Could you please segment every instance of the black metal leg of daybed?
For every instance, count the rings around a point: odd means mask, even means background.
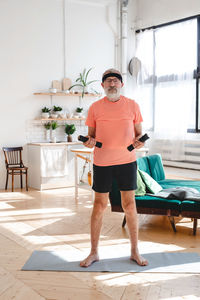
[[[173,216],[168,216],[170,223],[174,232],[176,232],[176,228],[174,218]]]
[[[122,223],[122,227],[125,227],[126,223],[126,217],[125,215]]]
[[[193,221],[193,235],[196,235],[197,225],[197,218],[194,218]]]

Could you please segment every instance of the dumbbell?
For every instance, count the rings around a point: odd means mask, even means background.
[[[149,139],[149,136],[146,134],[143,135],[143,136],[139,138],[139,141],[143,143],[148,139]],[[126,148],[130,151],[132,151],[134,148],[133,144],[130,145]]]
[[[85,142],[90,138],[80,135],[79,135],[78,138],[79,141]],[[102,143],[97,141],[96,142],[95,146],[99,148],[103,147],[102,146]]]

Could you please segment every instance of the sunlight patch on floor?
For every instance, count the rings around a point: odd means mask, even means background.
[[[65,213],[66,216],[71,216],[76,214],[69,209],[65,208],[60,208],[54,207],[56,208],[46,208],[30,209],[18,210],[10,211],[0,212],[0,216],[12,216],[29,215],[42,214],[53,213],[57,214],[58,213]]]
[[[13,209],[13,206],[5,202],[3,202],[1,203],[0,201],[0,210],[7,209]]]
[[[146,284],[147,282],[147,280],[143,279],[141,281],[141,278],[137,277],[137,274],[129,273],[108,273],[110,274],[103,275],[99,275],[95,276],[95,279],[102,282],[105,286],[109,286],[109,287],[114,285],[115,287],[118,286],[123,286],[125,287],[131,285],[129,284],[133,285],[134,282],[135,286],[137,284],[142,284],[140,283]]]
[[[23,191],[23,193],[17,192],[0,192],[0,200],[8,200],[6,199],[10,200],[9,199],[15,200],[30,199],[34,199],[34,197],[30,196],[30,193],[29,195],[24,193]]]
[[[165,297],[160,298],[160,300],[197,300],[198,299],[199,300],[200,298],[196,296],[192,295],[187,295],[185,296],[181,296],[165,298]]]
[[[65,242],[79,241],[90,240],[90,234],[66,234],[65,237]]]

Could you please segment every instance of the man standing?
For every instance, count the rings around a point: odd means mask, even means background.
[[[97,140],[102,143],[102,148],[95,147],[94,151],[93,180],[93,189],[95,192],[95,197],[91,219],[91,250],[89,256],[79,264],[83,267],[88,267],[94,262],[99,260],[98,251],[98,246],[104,210],[106,209],[108,201],[108,195],[111,190],[113,177],[116,178],[121,193],[122,205],[126,218],[131,244],[131,254],[130,259],[136,261],[139,265],[144,266],[148,264],[147,260],[140,255],[138,249],[138,225],[134,191],[137,187],[137,180],[136,176],[137,168],[135,151],[129,152],[126,147],[133,143],[134,148],[141,148],[144,144],[137,140],[142,136],[142,125],[141,127],[142,118],[138,104],[135,101],[120,95],[121,89],[123,86],[123,81],[120,71],[113,69],[108,69],[103,75],[101,84],[105,91],[106,97],[95,102],[90,107],[86,123],[88,127],[88,141],[83,144],[87,147],[93,148]]]

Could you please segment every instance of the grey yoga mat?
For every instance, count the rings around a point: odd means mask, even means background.
[[[52,251],[34,251],[28,260],[22,268],[22,270],[31,270],[52,271],[75,272],[143,272],[147,272],[152,273],[156,272],[165,273],[200,273],[200,255],[196,253],[168,252],[153,253],[145,254],[141,254],[149,261],[149,265],[141,267],[135,261],[131,261],[129,257],[123,257],[104,259],[94,263],[87,268],[83,268],[79,266],[80,261],[76,260],[77,261],[68,260],[66,252]]]

